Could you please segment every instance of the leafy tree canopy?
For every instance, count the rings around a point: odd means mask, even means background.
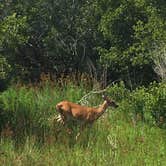
[[[0,19],[0,54],[11,67],[10,73],[11,77],[17,77],[23,80],[38,80],[42,72],[54,75],[58,75],[64,72],[66,73],[75,71],[80,72],[87,72],[94,76],[100,77],[102,69],[106,69],[108,74],[108,78],[113,80],[118,79],[124,80],[128,83],[135,84],[144,84],[155,79],[155,75],[153,69],[153,53],[156,46],[158,47],[161,43],[165,43],[166,37],[166,30],[165,15],[166,4],[164,0],[157,1],[153,0],[89,0],[85,1],[61,0],[41,0],[37,1],[15,0],[5,0],[0,5],[1,14]]]

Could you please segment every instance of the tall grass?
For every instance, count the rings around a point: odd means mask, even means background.
[[[141,88],[131,92],[125,89],[124,85],[116,85],[108,90],[108,94],[119,102],[119,107],[116,109],[109,108],[105,114],[90,128],[86,128],[77,141],[75,137],[79,129],[76,125],[71,134],[66,132],[66,128],[55,122],[53,117],[57,114],[55,108],[56,103],[63,99],[66,99],[75,102],[79,101],[81,97],[88,91],[84,85],[76,85],[69,83],[62,87],[52,83],[47,82],[42,85],[34,86],[15,86],[11,87],[0,95],[0,127],[1,131],[0,144],[0,165],[56,165],[60,166],[69,165],[73,166],[74,165],[93,165],[101,166],[120,165],[124,166],[133,165],[165,165],[166,161],[166,134],[164,129],[160,129],[157,125],[148,121],[136,118],[133,122],[133,116],[139,114],[142,109],[147,109],[150,114],[154,108],[159,109],[156,105],[157,101],[161,101],[159,96],[154,105],[150,107],[150,101],[154,99],[152,94],[156,94],[154,86],[149,90]],[[93,98],[88,102],[94,105],[100,104],[100,100],[99,95]],[[146,93],[151,94],[147,99]]]

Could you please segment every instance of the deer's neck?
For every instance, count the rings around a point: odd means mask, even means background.
[[[103,101],[105,102],[97,108],[97,112],[96,119],[97,119],[105,112],[109,105],[108,105],[107,101]]]

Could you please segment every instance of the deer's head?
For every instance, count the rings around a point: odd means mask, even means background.
[[[115,101],[109,98],[105,95],[102,95],[102,98],[107,102],[109,106],[111,106],[115,108],[119,107],[118,106]]]

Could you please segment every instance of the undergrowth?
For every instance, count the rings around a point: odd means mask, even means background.
[[[78,102],[88,91],[85,85],[76,85],[69,83],[60,88],[55,84],[47,82],[42,85],[34,86],[14,86],[0,94],[0,129],[1,133],[0,142],[0,165],[56,165],[60,166],[69,165],[94,165],[109,165],[121,165],[125,166],[132,165],[166,165],[166,135],[165,131],[166,117],[166,99],[166,85],[154,83],[147,88],[143,87],[136,89],[132,92],[125,88],[124,83],[116,84],[108,89],[107,94],[117,102],[119,106],[117,109],[109,108],[104,115],[95,122],[91,128],[86,128],[77,141],[76,136],[79,130],[79,126],[74,126],[71,133],[67,132],[67,128],[59,124],[55,120],[56,113],[55,104],[64,99],[74,102]],[[93,94],[88,100],[89,105],[94,106],[99,105],[102,101],[101,96]]]

